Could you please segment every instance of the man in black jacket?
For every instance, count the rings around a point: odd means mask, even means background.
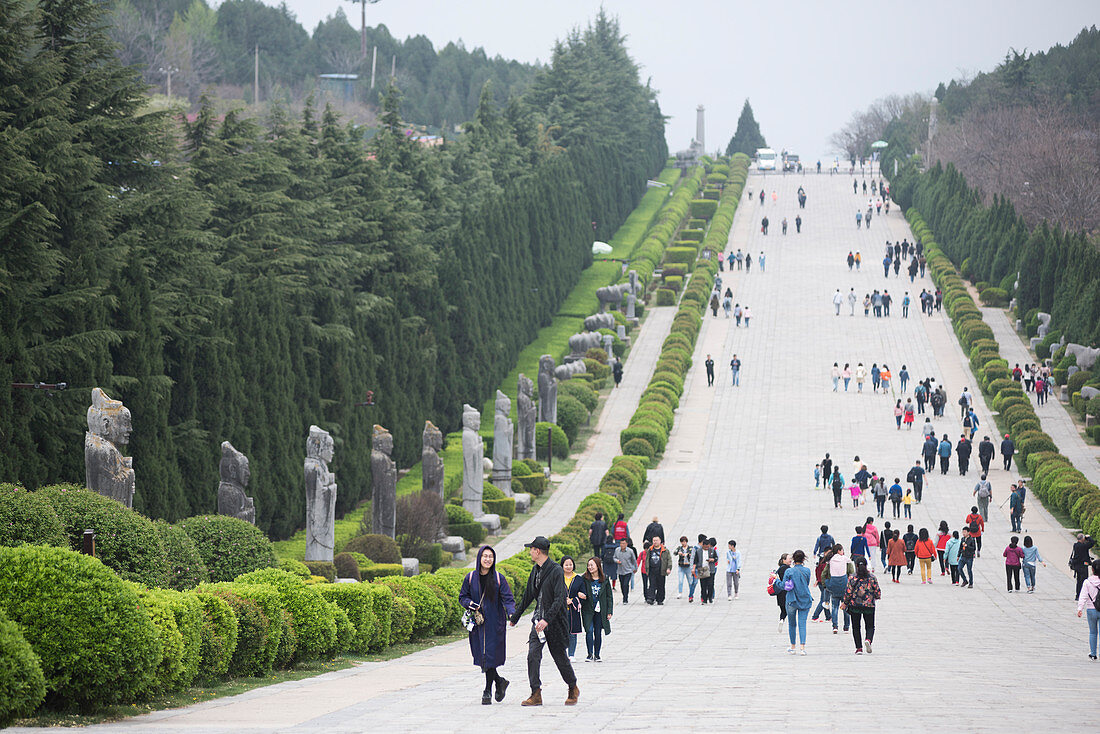
[[[955,448],[958,460],[959,474],[965,476],[969,467],[969,461],[972,449],[972,445],[965,434],[962,434]]]
[[[663,539],[665,535],[663,527],[659,522],[658,517],[654,516],[652,522],[647,527],[644,533],[643,540],[646,541],[652,541],[655,537]]]
[[[602,513],[598,512],[595,516],[594,521],[590,526],[590,542],[593,548],[593,556],[597,558],[602,558],[603,550],[607,540],[608,528]]]
[[[989,470],[989,465],[995,453],[994,446],[988,436],[984,436],[978,447],[978,454],[983,474],[987,474]]]
[[[1088,577],[1091,560],[1090,550],[1096,542],[1089,536],[1078,532],[1077,539],[1073,546],[1070,561],[1070,565],[1076,577],[1076,590],[1073,599],[1078,599],[1084,582]]]
[[[1011,467],[1012,460],[1015,452],[1015,447],[1014,443],[1008,434],[1005,434],[1004,439],[1001,444],[1000,448],[1003,461],[1004,470],[1008,471]]]
[[[532,542],[524,545],[529,549],[534,566],[528,580],[524,595],[510,619],[511,626],[515,626],[523,613],[533,600],[536,604],[529,638],[528,661],[528,674],[532,692],[530,697],[522,702],[525,707],[542,705],[540,672],[543,646],[547,646],[564,681],[570,687],[565,705],[576,705],[579,695],[576,676],[569,661],[567,651],[568,629],[564,575],[561,567],[549,558],[550,541],[542,536],[537,536]]]

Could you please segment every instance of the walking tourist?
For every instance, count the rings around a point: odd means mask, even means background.
[[[1098,659],[1098,636],[1100,636],[1100,560],[1091,562],[1091,575],[1082,584],[1077,596],[1077,616],[1081,617],[1083,612],[1087,611],[1090,651],[1089,658],[1094,661]]]
[[[1072,548],[1069,564],[1076,577],[1076,583],[1075,598],[1080,595],[1082,586],[1087,578],[1091,557],[1089,552],[1095,543],[1091,536],[1078,532],[1077,539]]]
[[[571,663],[575,661],[575,653],[579,635],[583,633],[583,625],[581,615],[581,600],[580,595],[584,589],[584,583],[582,577],[575,572],[575,561],[571,556],[565,555],[562,559],[561,564],[567,596],[566,600],[568,629],[568,644],[567,651]]]
[[[920,567],[922,583],[932,584],[932,564],[937,555],[935,545],[930,538],[927,528],[921,528],[919,532],[915,550]]]
[[[637,557],[634,552],[629,546],[629,541],[627,537],[622,537],[619,541],[619,546],[615,551],[613,559],[616,565],[616,572],[621,590],[623,604],[627,604],[630,584],[637,569]]]
[[[808,615],[813,602],[810,590],[811,572],[804,566],[805,554],[802,550],[796,550],[792,557],[792,564],[784,575],[784,586],[787,587],[785,600],[790,644],[789,653],[795,654],[796,630],[801,654],[805,656],[806,631]]]
[[[613,599],[610,582],[606,578],[599,558],[590,558],[587,563],[587,570],[583,577],[585,587],[580,596],[582,603],[581,616],[585,631],[588,656],[586,661],[601,662],[600,656],[603,634],[611,634],[610,621],[612,615]]]
[[[848,581],[842,607],[851,618],[851,626],[857,654],[861,654],[864,650],[871,654],[875,628],[875,601],[881,598],[881,589],[875,577],[868,571],[866,559],[855,559],[856,572]]]
[[[1020,575],[1021,567],[1024,557],[1024,551],[1019,545],[1019,537],[1014,535],[1010,538],[1010,542],[1003,552],[1005,560],[1005,564],[1007,587],[1008,594],[1014,590],[1019,593],[1020,587]]]
[[[726,565],[727,569],[726,574],[727,600],[737,599],[739,592],[739,586],[741,571],[741,555],[737,548],[736,540],[728,540],[728,547],[726,553]]]
[[[679,540],[680,544],[675,550],[673,554],[676,558],[678,574],[676,599],[682,599],[683,587],[686,580],[688,586],[688,602],[693,603],[697,581],[693,571],[697,561],[698,549],[690,545],[687,536],[681,536]]]
[[[471,613],[472,625],[469,629],[469,641],[474,663],[482,669],[485,677],[485,685],[482,698],[482,705],[491,705],[494,683],[496,688],[495,698],[498,703],[504,699],[509,681],[500,676],[496,670],[506,662],[506,625],[509,615],[515,611],[515,602],[507,579],[496,570],[496,558],[494,548],[485,544],[478,551],[475,570],[467,574],[463,580],[459,596],[460,605]]]
[[[953,586],[959,584],[959,558],[961,543],[958,531],[953,531],[951,537],[947,542],[945,548],[945,554]]]
[[[671,556],[660,536],[655,536],[652,540],[646,558],[649,589],[649,595],[647,599],[647,604],[664,605],[666,594],[665,584],[667,575],[671,572]]]
[[[1041,556],[1038,549],[1034,544],[1033,538],[1029,535],[1024,537],[1023,546],[1023,560],[1022,569],[1027,593],[1034,593],[1036,583],[1036,573],[1037,569],[1036,564],[1041,563],[1045,568],[1046,565]]]

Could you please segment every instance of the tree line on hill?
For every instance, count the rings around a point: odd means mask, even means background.
[[[140,73],[121,64],[103,25],[105,7],[96,0],[0,0],[0,119],[0,274],[0,479],[30,486],[83,480],[83,434],[90,387],[99,386],[133,410],[131,449],[137,476],[136,510],[170,520],[214,510],[220,441],[229,440],[250,458],[260,528],[282,538],[303,524],[302,462],[308,426],[314,422],[334,435],[340,513],[369,496],[369,455],[373,423],[392,430],[399,466],[418,460],[425,418],[447,431],[458,428],[462,403],[481,404],[513,365],[518,353],[554,314],[591,258],[592,238],[607,239],[631,211],[667,157],[663,120],[653,90],[641,83],[615,20],[603,14],[558,43],[528,92],[499,110],[487,83],[463,137],[430,150],[407,139],[396,86],[384,96],[379,132],[365,145],[361,130],[325,107],[292,115],[277,104],[262,121],[203,104],[193,123],[146,110]],[[8,383],[40,381],[70,384],[61,394],[8,389]],[[367,390],[374,391],[375,406],[362,406]]]

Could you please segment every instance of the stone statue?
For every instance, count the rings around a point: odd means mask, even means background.
[[[554,374],[557,381],[565,381],[571,379],[574,375],[586,372],[586,366],[584,360],[577,360],[566,364],[561,365],[555,368]]]
[[[480,428],[480,413],[468,404],[464,404],[462,418],[463,477],[462,488],[463,507],[472,513],[476,519],[484,514],[483,504],[484,464],[484,443],[478,432]]]
[[[1083,370],[1091,370],[1100,356],[1100,349],[1091,348],[1086,346],[1074,343],[1070,343],[1066,345],[1066,356],[1072,354],[1076,355],[1076,362],[1078,367]]]
[[[613,352],[613,347],[614,337],[609,334],[603,334],[603,345],[606,350],[609,363],[614,360],[615,356]]]
[[[568,341],[571,353],[570,356],[576,358],[583,358],[589,349],[596,349],[601,348],[602,344],[601,334],[597,332],[582,332],[570,336]]]
[[[391,459],[393,448],[393,438],[390,432],[382,426],[375,424],[373,428],[371,459],[372,491],[372,533],[395,538],[396,528],[396,488],[397,474],[395,462]]]
[[[518,376],[517,405],[517,414],[518,428],[516,440],[517,446],[516,456],[520,459],[536,459],[535,433],[535,425],[537,418],[537,410],[533,400],[533,382],[522,373]]]
[[[586,331],[595,332],[602,328],[614,329],[616,325],[615,319],[611,313],[599,313],[587,317],[584,321],[584,327]]]
[[[246,496],[245,491],[250,479],[249,461],[246,456],[234,448],[230,442],[226,441],[221,443],[222,457],[219,465],[220,481],[217,496],[217,514],[235,517],[255,525],[255,508],[253,498]]]
[[[1040,312],[1037,314],[1038,322],[1038,328],[1037,333],[1038,337],[1043,338],[1046,336],[1049,331],[1051,318],[1050,314],[1044,312]]]
[[[92,403],[87,412],[88,431],[85,440],[86,486],[99,494],[116,500],[128,507],[132,507],[133,497],[135,490],[135,476],[132,466],[132,458],[123,456],[117,446],[128,444],[132,429],[131,412],[119,401],[110,399],[99,387],[92,389]]]
[[[636,319],[636,308],[637,296],[633,293],[627,294],[627,302],[626,317],[631,320]]]
[[[306,499],[306,561],[332,561],[334,554],[334,529],[337,488],[335,476],[328,467],[334,456],[334,443],[331,434],[314,425],[310,425],[307,441],[307,455],[304,464]]]
[[[538,387],[539,398],[538,413],[538,421],[543,422],[556,423],[557,397],[556,379],[554,374],[555,360],[549,355],[541,355],[539,362]]]
[[[494,422],[494,434],[491,481],[498,488],[507,496],[512,496],[511,481],[513,457],[513,424],[510,418],[511,406],[511,401],[506,394],[498,390],[496,394]]]
[[[624,341],[628,338],[626,332],[626,326],[619,324],[616,328],[616,332],[619,339]]]
[[[628,274],[629,280],[629,295],[638,295],[641,291],[638,275],[636,270],[630,270]]]
[[[444,464],[438,453],[443,447],[443,437],[441,431],[430,422],[426,421],[423,433],[422,458],[422,491],[429,491],[442,498],[444,491]]]
[[[629,283],[620,284],[598,288],[596,294],[600,304],[599,313],[605,313],[609,305],[616,305],[620,304],[625,294],[629,291],[631,287]]]

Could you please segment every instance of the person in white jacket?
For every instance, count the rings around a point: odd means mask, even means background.
[[[1086,613],[1089,631],[1090,652],[1089,657],[1094,661],[1098,659],[1098,637],[1100,637],[1100,612],[1098,598],[1100,594],[1100,560],[1091,562],[1091,574],[1082,585],[1077,602],[1077,616],[1082,617]]]
[[[835,293],[833,298],[833,302],[835,309],[835,314],[839,316],[841,307],[843,303],[843,296],[838,288]]]

